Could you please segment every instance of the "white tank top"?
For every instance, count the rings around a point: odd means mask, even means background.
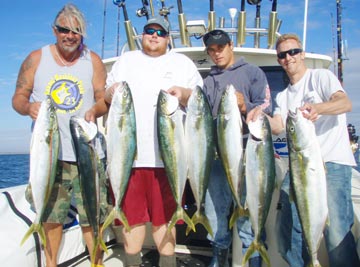
[[[69,161],[76,161],[76,158],[72,141],[69,125],[70,118],[75,115],[84,117],[86,111],[90,109],[95,102],[94,97],[94,91],[92,85],[93,69],[90,52],[86,47],[82,52],[77,62],[71,66],[59,66],[55,61],[50,50],[50,44],[42,48],[42,53],[40,62],[35,74],[32,98],[35,101],[41,101],[50,96],[57,110],[57,114],[60,132],[61,143],[59,157],[60,160]]]

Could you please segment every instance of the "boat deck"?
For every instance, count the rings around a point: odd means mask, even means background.
[[[204,236],[207,232],[200,226],[196,235],[197,237],[201,236],[199,240],[194,240],[194,235],[190,234],[182,240],[178,240],[180,244],[176,246],[177,267],[200,267],[207,266],[211,260],[211,247]],[[354,170],[352,182],[352,196],[354,207],[354,221],[353,232],[357,242],[358,252],[360,256],[360,173]],[[271,266],[282,267],[287,267],[288,265],[280,256],[277,252],[276,235],[274,231],[271,231],[275,225],[275,211],[268,216],[267,227],[267,238],[268,252],[270,256]],[[113,229],[118,241],[109,247],[109,253],[104,255],[104,265],[107,267],[120,267],[124,266],[122,261],[124,253],[119,229]],[[158,260],[158,254],[152,242],[151,237],[147,237],[145,241],[143,253],[143,264],[140,266],[149,267],[156,267]],[[238,252],[229,256],[230,267],[240,267],[242,258],[241,249],[241,240],[234,234],[234,241],[231,249]],[[328,266],[328,261],[324,243],[323,240],[319,250],[319,259],[323,267]],[[69,266],[80,267],[90,266],[89,256],[86,256]],[[182,232],[184,228],[177,226],[178,237],[185,236]],[[274,200],[270,209],[275,209],[276,204]],[[273,199],[276,199],[278,192],[275,190]]]

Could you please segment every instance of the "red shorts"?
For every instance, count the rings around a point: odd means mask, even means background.
[[[138,224],[143,224],[150,221],[155,226],[159,226],[168,223],[176,209],[176,205],[166,174],[165,169],[161,168],[133,168],[126,193],[125,194],[121,206],[128,220],[129,225],[132,226]]]

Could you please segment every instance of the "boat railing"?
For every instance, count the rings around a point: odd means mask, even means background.
[[[276,39],[281,35],[279,31],[281,23],[277,16],[277,1],[273,0],[272,9],[269,14],[269,22],[267,28],[262,28],[260,21],[260,4],[261,0],[256,0],[248,1],[249,4],[256,5],[255,27],[247,27],[245,7],[245,0],[241,0],[241,8],[238,12],[236,8],[229,8],[231,19],[231,27],[224,27],[225,18],[221,17],[217,18],[214,9],[214,0],[210,0],[210,10],[208,14],[208,26],[204,20],[187,20],[183,11],[181,0],[178,0],[178,30],[170,29],[170,48],[187,47],[201,47],[205,45],[202,42],[202,36],[207,32],[216,29],[221,29],[228,33],[232,38],[235,47],[245,47],[260,48],[261,42],[260,38],[267,37],[267,49],[273,49]],[[141,49],[141,42],[142,34],[138,34],[136,29],[133,27],[126,10],[125,0],[113,0],[114,4],[123,9],[124,15],[124,24],[127,40],[121,51]],[[151,13],[153,17],[155,13],[151,0],[150,1],[150,12],[148,9],[149,4],[145,1],[142,1],[143,6],[136,12],[138,16],[145,16],[148,18]],[[170,8],[165,6],[164,0],[161,0],[162,6],[157,14],[162,16],[169,21]],[[254,42],[252,46],[246,44],[247,37],[253,37]],[[220,19],[217,27],[216,25],[216,19]],[[237,23],[234,22],[237,14]]]
[[[205,47],[202,41],[202,37],[207,31],[200,33],[195,33],[188,35],[189,39],[188,45],[184,45],[180,42],[181,40],[181,32],[177,30],[170,30],[170,36],[172,40],[170,47],[172,48],[187,47]],[[142,46],[141,44],[142,34],[138,34],[136,29],[133,27],[133,34],[131,35],[134,42],[128,41],[124,44],[121,50],[121,54],[129,50],[141,50]],[[253,37],[254,39],[254,43],[253,48],[260,48],[258,44],[257,46],[255,38],[264,37],[268,36],[269,30],[266,28],[246,28],[245,31],[246,36],[250,38]],[[221,28],[219,27],[214,29],[220,29],[228,33],[233,40],[235,46],[237,37],[238,29],[234,27],[230,28]],[[277,38],[282,35],[278,32],[275,32],[275,37]],[[266,47],[269,49],[273,49],[273,45]],[[237,45],[237,47],[246,47],[241,45]],[[133,42],[134,46],[131,46]]]

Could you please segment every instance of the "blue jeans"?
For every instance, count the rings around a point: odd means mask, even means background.
[[[205,203],[205,212],[210,222],[214,235],[214,239],[208,234],[207,238],[211,241],[213,246],[223,249],[229,248],[232,240],[232,232],[229,228],[229,219],[231,206],[233,202],[232,193],[227,181],[226,175],[220,160],[214,160],[211,171]],[[251,227],[251,223],[249,217],[240,217],[237,221],[237,227],[240,239],[241,239],[243,247],[242,251],[243,255],[254,239],[254,234]],[[258,252],[255,252],[251,257],[259,256]],[[243,203],[245,201],[245,197],[242,200]]]
[[[351,183],[352,171],[350,166],[343,165],[330,162],[326,164],[327,192],[327,197],[329,212],[329,225],[325,225],[324,234],[325,242],[328,253],[330,267],[349,267],[360,266],[359,258],[357,254],[355,241],[351,231],[354,218],[351,196]],[[290,177],[288,172],[282,185],[280,195],[277,222],[279,233],[279,251],[283,258],[293,267],[303,267],[309,258],[302,237],[302,231],[297,211],[294,202],[290,203],[289,199]]]

